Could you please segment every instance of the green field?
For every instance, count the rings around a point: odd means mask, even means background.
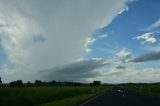
[[[148,94],[154,96],[160,96],[160,85],[130,85],[126,86],[126,88],[133,91],[140,92],[146,94]]]
[[[0,106],[39,106],[37,105],[44,106],[70,106],[79,102],[85,99],[93,96],[107,89],[106,87],[19,87],[21,88],[15,87],[1,87],[0,90]]]

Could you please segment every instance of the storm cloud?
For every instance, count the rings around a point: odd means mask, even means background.
[[[86,79],[98,76],[100,75],[100,73],[94,70],[100,68],[106,65],[108,65],[110,64],[103,61],[105,60],[83,60],[85,61],[81,61],[70,64],[63,66],[55,68],[50,69],[48,70],[42,71],[42,75],[46,75],[48,77],[44,77],[48,79],[46,80],[54,80],[52,79],[61,80],[81,80],[85,78]]]
[[[135,63],[139,62],[143,62],[152,61],[160,60],[160,51],[156,52],[152,52],[147,54],[145,54],[136,58],[132,60],[131,61],[131,62],[135,62]]]
[[[125,69],[127,67],[125,66],[119,66],[121,65],[114,67],[117,69]]]
[[[36,79],[40,71],[52,67],[62,67],[66,64],[74,63],[78,59],[87,55],[86,48],[87,39],[91,37],[92,33],[98,29],[109,25],[115,17],[119,15],[118,13],[126,7],[127,0],[118,1],[116,0],[99,0],[101,1],[93,0],[13,0],[15,1],[7,0],[0,0],[0,34],[1,44],[8,60],[9,64],[15,67],[11,67],[7,64],[3,64],[0,73],[1,76],[3,76],[3,81],[8,82],[12,80],[21,79],[25,81],[32,80],[32,81]],[[66,67],[68,71],[70,69],[80,68],[74,64],[69,66],[75,66],[72,68]],[[54,76],[59,76],[58,71],[54,70],[52,71],[56,71]],[[5,27],[2,25],[8,25],[11,27]],[[85,68],[91,69],[86,66]],[[62,69],[59,69],[60,73]]]

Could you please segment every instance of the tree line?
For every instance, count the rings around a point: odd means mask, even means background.
[[[66,81],[58,81],[54,80],[46,82],[47,81],[36,80],[33,82],[28,81],[27,83],[23,83],[23,82],[24,81],[20,80],[13,81],[7,84],[3,84],[0,76],[0,85],[3,86],[17,87],[32,86],[76,86],[74,87],[79,86],[89,86],[87,85],[94,86],[100,86],[101,85],[101,81],[94,81],[91,83],[82,83],[78,82]]]

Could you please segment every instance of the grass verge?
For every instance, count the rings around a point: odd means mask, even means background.
[[[160,86],[158,85],[129,85],[131,86],[127,86],[126,89],[133,91],[134,91],[146,94],[154,96],[160,96]]]
[[[40,105],[41,106],[76,106],[74,105],[78,104],[83,101],[89,98],[94,96],[94,94],[85,94],[87,95],[82,95],[76,96],[69,98],[65,98],[67,99],[60,100],[53,102],[48,103]]]
[[[103,92],[104,91],[108,90],[110,88],[104,87],[92,87],[88,86],[72,87],[68,87],[62,86],[64,87],[19,87],[21,88],[16,87],[12,88],[13,87],[0,87],[0,106],[35,106],[48,103],[53,103],[54,101],[54,104],[58,102],[59,103],[58,101],[60,101],[66,105],[66,104],[71,103],[78,103],[76,102],[84,99],[82,98],[86,99],[88,96],[86,95],[95,95]],[[57,106],[62,106],[60,105],[54,105]],[[72,99],[74,100],[69,100]],[[66,101],[67,100],[69,101]]]

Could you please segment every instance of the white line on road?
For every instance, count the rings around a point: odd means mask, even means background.
[[[96,96],[90,99],[79,105],[79,106],[83,106],[88,103],[94,100],[100,96],[104,94],[104,93],[101,94]]]

